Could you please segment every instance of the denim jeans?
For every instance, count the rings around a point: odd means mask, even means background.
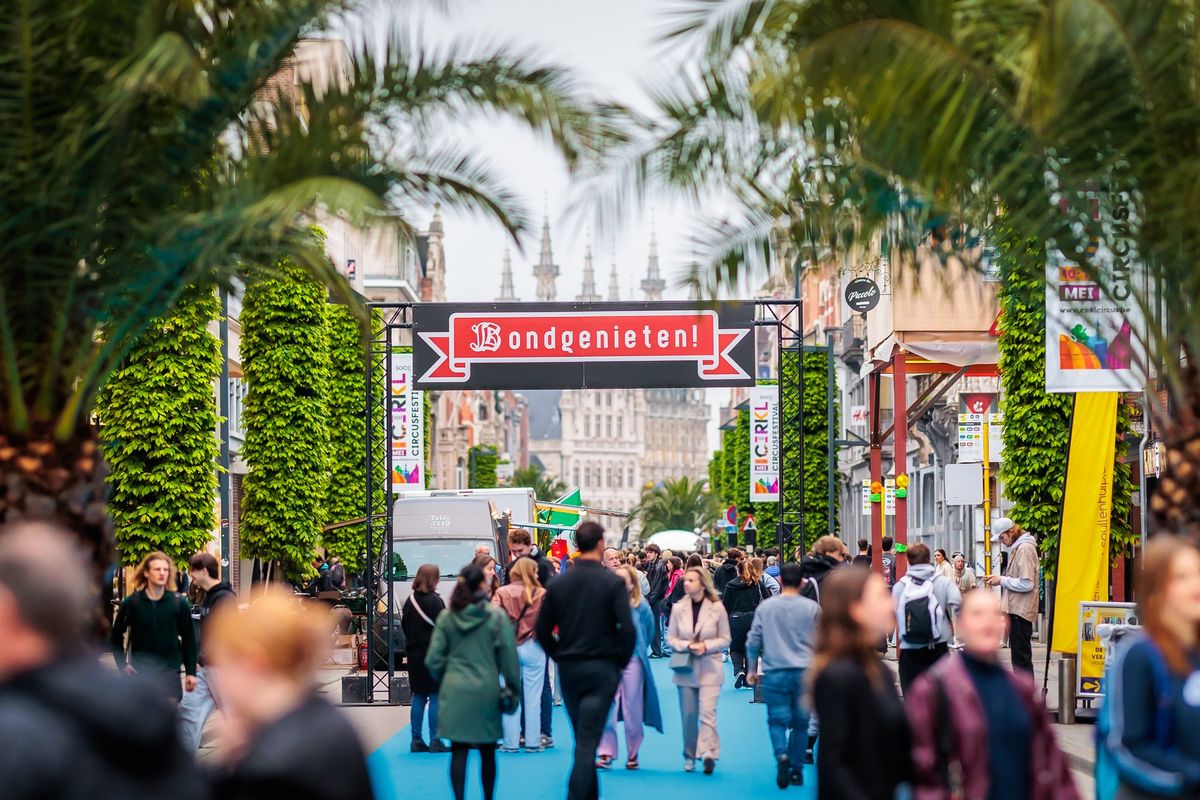
[[[768,726],[773,750],[776,757],[787,754],[793,764],[802,764],[807,743],[809,716],[803,704],[805,670],[799,668],[771,670],[762,675],[763,698],[767,706]]]
[[[215,708],[215,702],[210,685],[211,673],[209,667],[199,667],[197,671],[197,683],[194,690],[183,694],[179,707],[179,718],[180,736],[188,753],[194,755],[199,749],[205,723]]]
[[[427,709],[428,717],[429,740],[431,744],[436,738],[438,716],[439,694],[428,695],[413,693],[411,704],[411,728],[413,740],[421,739]]]
[[[522,675],[521,707],[513,714],[501,716],[504,745],[506,749],[514,749],[518,747],[523,719],[525,731],[536,730],[540,724],[546,661],[545,653],[535,639],[531,639],[516,647]],[[540,743],[537,735],[531,736],[526,734],[526,748],[537,748]]]

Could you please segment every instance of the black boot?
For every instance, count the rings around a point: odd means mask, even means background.
[[[818,737],[809,735],[804,761],[805,764],[814,764],[814,747]]]
[[[422,753],[431,752],[429,747],[419,736],[413,738],[410,749],[410,753]]]
[[[434,738],[431,742],[429,752],[434,753],[447,753],[451,751],[451,748],[444,744],[441,739]]]

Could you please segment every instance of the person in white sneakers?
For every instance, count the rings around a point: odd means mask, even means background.
[[[893,598],[898,619],[899,671],[901,690],[906,694],[912,682],[946,653],[953,638],[953,618],[961,603],[961,594],[955,582],[941,575],[931,563],[931,553],[928,545],[917,543],[907,548],[908,569],[904,577],[893,586]]]

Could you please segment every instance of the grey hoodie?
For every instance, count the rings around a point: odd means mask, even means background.
[[[956,615],[961,603],[961,593],[955,582],[939,574],[933,564],[910,565],[904,578],[897,582],[893,589],[893,601],[898,614],[903,604],[903,594],[912,582],[934,580],[933,592],[944,613],[941,620],[939,636],[936,643],[949,643],[952,639],[951,614]],[[901,641],[900,649],[922,649],[923,645],[912,645]]]

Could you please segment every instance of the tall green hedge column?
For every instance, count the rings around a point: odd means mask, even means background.
[[[243,554],[267,561],[277,561],[287,578],[302,578],[321,535],[324,522],[329,463],[327,452],[329,439],[327,398],[330,365],[326,320],[326,288],[312,281],[298,267],[283,261],[276,276],[255,281],[247,287],[240,318],[242,329],[240,352],[248,389],[243,418],[246,436],[242,454],[249,468],[243,486],[241,537]]]
[[[180,562],[204,548],[213,536],[218,449],[217,431],[218,419],[214,385],[220,373],[220,343],[206,328],[221,310],[212,288],[186,290],[173,312],[151,324],[101,391],[96,408],[101,421],[100,446],[110,470],[108,480],[113,490],[108,507],[115,523],[116,539],[124,564],[134,564],[151,551],[161,550]]]
[[[1042,539],[1041,548],[1048,575],[1052,577],[1057,552],[1070,437],[1073,402],[1072,394],[1052,394],[1045,392],[1045,249],[1038,243],[1011,234],[996,246],[1004,281],[1001,295],[1000,350],[999,366],[1003,389],[1002,397],[1004,460],[1001,466],[1005,498],[1013,504],[1007,513],[1013,520]],[[1132,486],[1130,465],[1117,460],[1114,464],[1110,540],[1112,558],[1130,554],[1134,539],[1130,523]],[[1129,409],[1123,404],[1118,408],[1118,443],[1130,432]]]
[[[497,478],[498,456],[496,448],[488,445],[477,445],[469,449],[469,488],[478,489],[488,489],[497,487]]]

